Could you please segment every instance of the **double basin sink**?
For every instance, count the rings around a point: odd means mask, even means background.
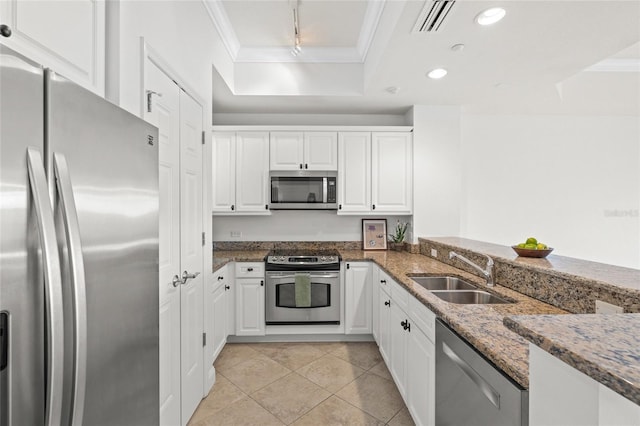
[[[449,303],[464,304],[498,304],[513,303],[485,291],[480,290],[473,285],[457,277],[441,276],[442,277],[424,276],[410,276],[412,280],[424,288],[430,291],[436,296]]]

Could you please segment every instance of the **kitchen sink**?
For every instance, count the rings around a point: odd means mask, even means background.
[[[477,287],[457,277],[443,276],[418,276],[414,277],[409,277],[416,283],[428,290],[433,291],[445,290],[450,291],[473,290],[477,290]]]
[[[487,292],[479,290],[451,290],[447,291],[433,291],[434,295],[449,303],[464,304],[501,304],[514,303],[496,296]]]

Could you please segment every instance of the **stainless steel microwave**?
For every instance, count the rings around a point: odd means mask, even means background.
[[[273,210],[320,209],[337,209],[337,172],[333,171],[324,172],[316,171],[272,171],[270,174],[270,182],[271,192],[269,208]]]

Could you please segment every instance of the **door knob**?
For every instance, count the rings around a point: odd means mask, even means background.
[[[182,275],[182,283],[184,284],[186,283],[188,279],[193,279],[197,277],[200,273],[201,272],[196,272],[192,274],[189,273],[185,270]]]
[[[172,282],[173,287],[178,287],[178,285],[183,284],[183,280],[177,275],[174,275]]]

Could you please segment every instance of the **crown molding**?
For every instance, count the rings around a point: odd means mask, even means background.
[[[640,59],[623,59],[611,58],[599,62],[589,67],[584,70],[586,72],[633,72],[640,73]]]
[[[364,63],[369,49],[376,32],[385,4],[385,0],[372,1],[368,2],[358,40],[355,47],[351,48],[345,47],[308,47],[302,46],[302,51],[297,56],[293,56],[289,47],[242,47],[237,37],[221,0],[202,0],[210,18],[219,34],[233,62],[248,63],[274,63],[283,62],[306,63]]]

